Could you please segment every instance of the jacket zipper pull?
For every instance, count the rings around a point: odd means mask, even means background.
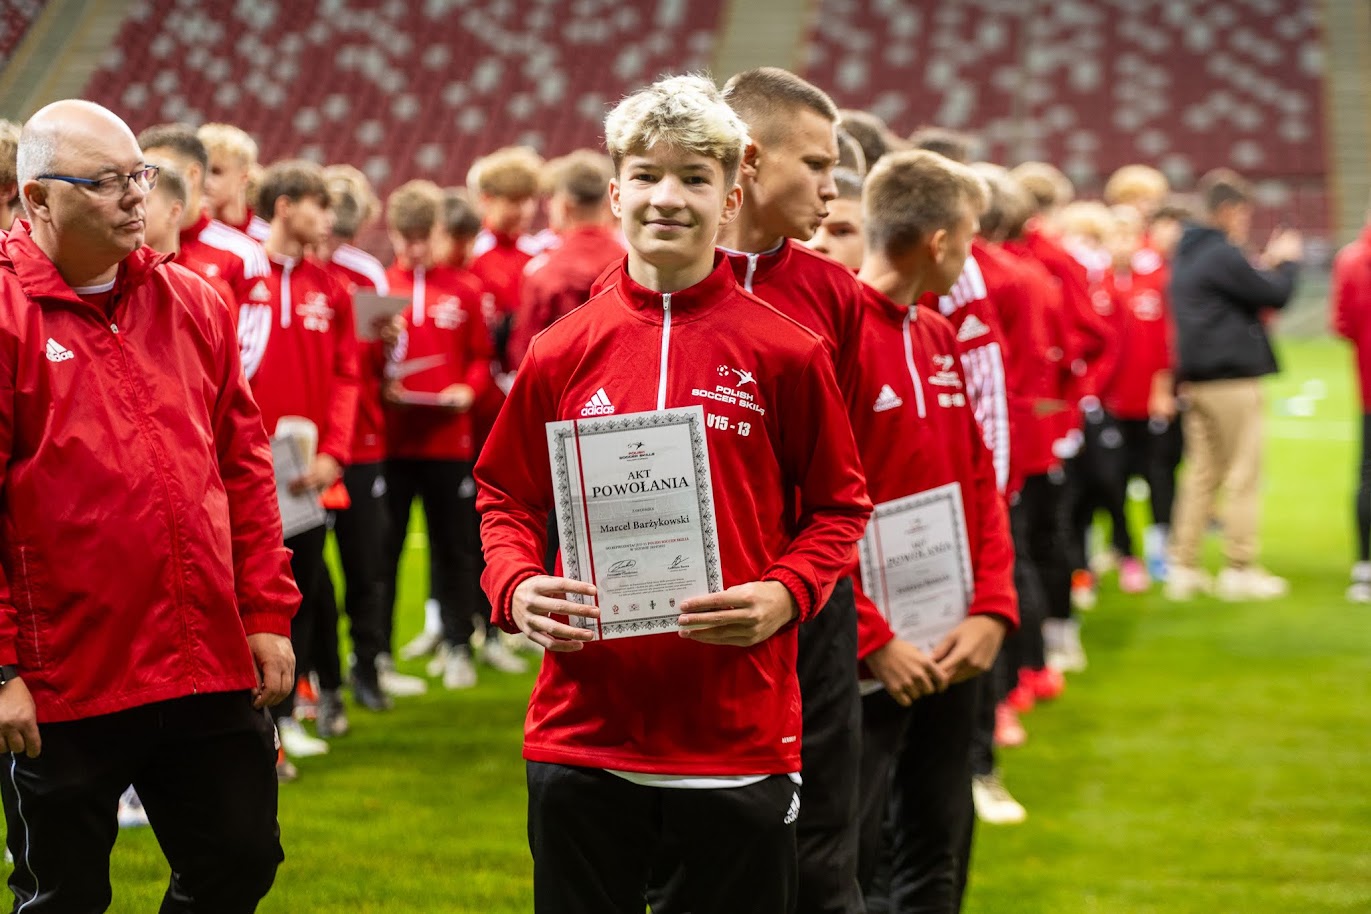
[[[663,293],[663,299],[662,303],[664,315],[659,373],[659,384],[657,402],[657,410],[666,409],[667,379],[669,346],[671,323],[671,301],[672,293]]]

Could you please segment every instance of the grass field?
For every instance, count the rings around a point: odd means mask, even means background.
[[[1169,605],[1156,594],[1124,599],[1107,579],[1099,608],[1084,621],[1091,670],[1072,679],[1065,698],[1028,716],[1029,744],[1002,757],[1008,784],[1031,812],[1023,826],[979,829],[968,914],[1212,914],[1216,912],[1371,912],[1371,608],[1349,606],[1341,600],[1349,560],[1356,404],[1346,352],[1333,342],[1317,341],[1285,346],[1285,374],[1271,382],[1265,563],[1293,580],[1293,597],[1269,605],[1235,606],[1204,600],[1185,606]],[[281,789],[281,821],[287,857],[263,912],[466,912],[522,914],[531,910],[530,865],[524,837],[524,783],[519,751],[524,704],[532,679],[485,672],[477,690],[407,700],[390,715],[354,714],[354,730],[325,758],[301,762],[302,780]],[[122,832],[112,860],[116,912],[155,911],[168,874],[151,832]],[[421,551],[408,555],[399,640],[418,629],[424,573]]]

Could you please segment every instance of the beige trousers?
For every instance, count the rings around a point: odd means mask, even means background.
[[[1260,379],[1239,379],[1188,383],[1185,390],[1189,405],[1183,416],[1184,462],[1173,516],[1171,558],[1173,565],[1197,568],[1205,532],[1213,513],[1217,494],[1221,488],[1224,494],[1223,528],[1225,557],[1230,565],[1241,567],[1255,563],[1259,552],[1258,531],[1260,517],[1263,393]]]

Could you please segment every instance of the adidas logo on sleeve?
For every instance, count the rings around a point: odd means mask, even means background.
[[[48,361],[56,363],[74,359],[74,353],[55,341],[52,337],[47,339],[45,351]]]
[[[606,393],[602,386],[596,393],[585,405],[581,411],[583,417],[610,415],[615,412],[615,408]]]
[[[903,405],[903,401],[888,384],[884,384],[881,389],[873,407],[874,412],[882,412],[897,408]]]
[[[957,334],[958,341],[966,342],[988,334],[990,330],[988,326],[975,315],[971,313],[963,322]]]

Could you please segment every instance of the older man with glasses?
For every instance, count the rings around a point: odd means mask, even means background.
[[[243,378],[231,315],[210,285],[144,244],[146,197],[158,179],[128,127],[110,111],[88,102],[63,100],[36,113],[23,129],[17,153],[18,186],[26,215],[0,244],[0,745],[11,753],[0,775],[16,909],[28,912],[103,911],[110,905],[109,854],[115,839],[117,799],[129,785],[136,787],[173,872],[161,912],[252,912],[270,887],[281,859],[272,729],[265,707],[283,699],[294,679],[289,623],[299,601],[282,538],[269,448],[257,407]]]

